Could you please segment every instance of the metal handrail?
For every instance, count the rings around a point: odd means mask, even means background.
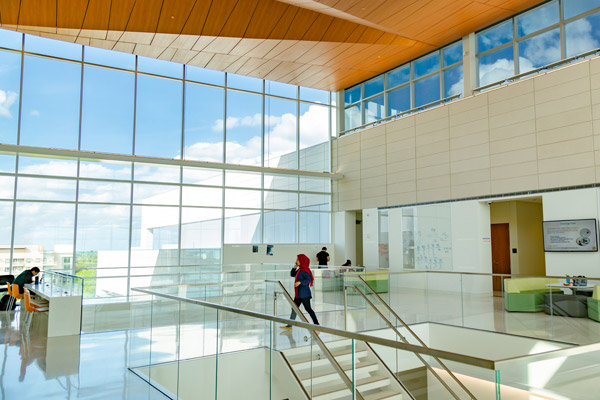
[[[313,336],[316,340],[318,345],[324,353],[349,390],[353,393],[355,388],[352,381],[348,377],[333,355],[320,337],[316,331]],[[282,281],[268,280],[264,280],[267,282],[278,284],[282,290],[284,296],[288,301],[296,313],[304,322],[308,323],[308,320],[296,304],[287,290],[281,282]],[[358,399],[364,400],[364,398],[356,388],[356,392]]]
[[[130,290],[138,292],[174,300],[234,313],[278,323],[286,324],[313,331],[327,333],[333,335],[380,345],[388,347],[426,355],[433,356],[460,363],[490,370],[495,370],[495,361],[478,357],[464,355],[447,351],[429,348],[425,348],[421,346],[409,344],[359,333],[350,332],[342,330],[295,320],[291,320],[287,318],[274,316],[249,310],[245,310],[201,300],[181,297],[146,289],[134,288]]]
[[[359,278],[368,289],[387,309],[407,330],[422,346],[428,348],[428,347],[401,317],[393,310],[389,304],[382,299],[376,291],[371,288],[363,278],[359,276]],[[397,329],[375,306],[356,285],[352,285],[357,292],[364,298],[366,302],[372,306],[374,310],[378,313],[396,334],[404,341],[408,343],[406,339]],[[477,399],[472,393],[454,374],[439,358],[433,357],[453,379],[472,399]],[[457,396],[443,380],[421,356],[417,354],[415,354],[426,366],[439,381],[451,392],[454,397],[458,399]]]
[[[508,274],[473,272],[450,271],[436,270],[419,270],[389,271],[386,269],[378,269],[377,271],[388,273],[390,275],[398,275],[420,273],[452,274],[453,275],[472,275],[479,276],[502,277],[527,278],[542,278],[573,279],[600,280],[600,277],[586,277],[568,276],[563,275],[559,276],[549,275],[542,275],[544,276],[536,275]]]

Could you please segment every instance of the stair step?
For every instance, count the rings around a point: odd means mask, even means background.
[[[305,353],[302,353],[299,355],[294,354],[290,355],[286,354],[291,364],[295,365],[312,361],[315,354],[311,354],[310,348],[307,348]],[[331,349],[329,350],[335,358],[343,356],[352,354],[352,345]],[[354,351],[356,356],[366,354],[365,348],[355,347]],[[323,356],[319,359],[327,359],[320,348],[313,348],[313,353],[320,354]]]
[[[326,376],[334,374],[338,375],[330,362],[329,364],[321,366],[316,368],[303,370],[297,373],[300,379],[304,381],[313,378],[317,378]],[[378,367],[377,363],[373,361],[362,361],[355,364],[355,371],[366,369],[370,367]],[[352,362],[343,362],[345,363],[340,363],[340,365],[345,372],[351,373],[352,369]]]
[[[312,395],[314,399],[321,397],[335,398],[337,397],[330,396],[338,393],[344,394],[342,393],[349,390],[344,383],[340,381],[339,383],[333,384],[330,382],[313,386]],[[390,379],[384,376],[370,376],[365,378],[357,379],[356,384],[357,390],[362,391],[369,390],[389,385]]]
[[[404,397],[402,393],[391,390],[386,390],[384,391],[378,392],[368,395],[364,396],[364,400],[400,400]]]

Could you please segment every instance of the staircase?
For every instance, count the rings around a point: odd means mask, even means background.
[[[354,381],[358,392],[357,399],[374,400],[392,400],[411,399],[412,396],[404,394],[406,391],[395,375],[390,372],[370,346],[363,342],[355,341],[354,358],[354,380],[352,368],[352,340],[340,340],[326,343],[327,348],[349,379]],[[331,362],[320,348],[316,346],[305,346],[284,351],[283,355],[311,399],[327,400],[332,399],[352,399],[352,392],[343,381]]]

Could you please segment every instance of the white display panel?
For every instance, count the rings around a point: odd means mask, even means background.
[[[543,221],[544,251],[549,252],[594,252],[598,251],[597,238],[597,227],[595,219],[584,219],[580,220]]]

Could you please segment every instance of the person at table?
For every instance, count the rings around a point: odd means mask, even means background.
[[[39,274],[40,270],[38,267],[34,267],[29,270],[25,270],[14,279],[13,284],[17,284],[19,287],[19,293],[22,294],[24,293],[24,284],[28,284],[33,282],[33,277]]]

